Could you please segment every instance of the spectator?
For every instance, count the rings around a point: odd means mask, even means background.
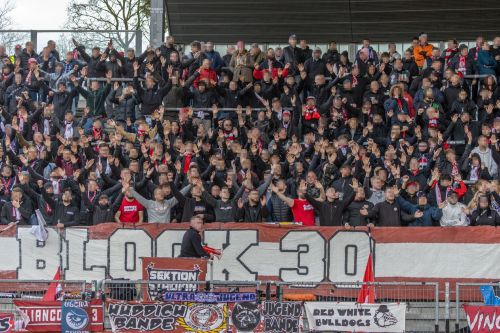
[[[467,217],[466,210],[466,206],[462,203],[458,202],[458,194],[454,191],[448,195],[447,200],[440,205],[442,210],[442,216],[440,220],[440,226],[465,226],[469,225],[469,221]]]
[[[190,227],[185,233],[182,240],[180,258],[188,257],[189,258],[211,258],[212,254],[207,253],[202,246],[202,242],[201,233],[203,229],[203,219],[199,217],[195,216],[190,219]]]
[[[124,181],[122,185],[121,192],[116,200],[121,203],[114,217],[116,222],[118,223],[139,225],[143,224],[144,220],[144,208],[137,199],[135,199],[131,188],[129,184]]]
[[[427,59],[431,57],[434,46],[431,44],[427,43],[427,34],[425,33],[420,33],[419,37],[418,38],[418,44],[414,47],[413,52],[414,59],[419,69],[422,69]]]
[[[304,197],[319,213],[320,226],[342,226],[343,224],[342,218],[344,210],[350,205],[354,198],[358,189],[358,184],[355,180],[351,186],[353,189],[343,195],[343,199],[338,200],[338,193],[336,193],[335,188],[331,187],[327,188],[324,199],[320,201],[314,198],[306,192]]]
[[[245,49],[245,45],[243,41],[239,41],[237,44],[237,48],[232,57],[230,63],[229,67],[233,69],[233,81],[241,81],[245,83],[253,82],[252,76],[252,72],[254,64],[253,59],[250,53]]]
[[[495,68],[496,70],[497,62],[494,58],[490,53],[490,47],[488,42],[483,42],[482,48],[478,51],[477,56],[477,70],[479,75],[496,75]]]

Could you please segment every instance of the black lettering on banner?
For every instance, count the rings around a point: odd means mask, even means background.
[[[345,274],[349,276],[355,276],[357,273],[357,267],[358,251],[358,247],[355,245],[347,245],[345,248]],[[350,261],[351,253],[354,260],[351,271],[349,266]]]
[[[36,268],[40,270],[42,270],[46,268],[46,261],[42,259],[37,259],[36,262]]]
[[[6,317],[0,319],[0,332],[4,332],[8,330],[9,330],[10,326],[10,318]]]
[[[108,307],[108,313],[112,322],[117,329],[123,328],[123,329],[139,331],[149,331],[159,329],[167,331],[174,329],[174,325],[177,318],[186,316],[188,307],[183,304],[173,304],[169,303],[157,304],[119,304],[111,303]]]
[[[300,319],[302,312],[302,305],[298,302],[265,302],[263,305],[263,309],[262,313],[264,317],[263,321],[264,325],[264,331],[267,333],[272,333],[287,332],[298,333],[300,328]]]
[[[125,271],[132,272],[132,271],[136,271],[136,243],[132,242],[125,242],[125,267]],[[128,255],[129,247],[131,247],[131,250],[133,254],[132,256],[133,260],[132,264],[133,264],[132,268],[129,268],[128,258],[129,256]]]

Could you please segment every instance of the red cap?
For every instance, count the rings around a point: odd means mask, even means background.
[[[28,63],[29,64],[33,63],[37,63],[37,60],[34,58],[29,58]]]

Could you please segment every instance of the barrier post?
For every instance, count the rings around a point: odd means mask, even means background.
[[[446,282],[445,285],[445,332],[448,333],[450,332],[449,322],[450,312],[450,287],[449,282]]]
[[[455,308],[456,312],[455,319],[455,332],[459,332],[459,326],[460,306],[460,284],[458,283],[456,283],[456,289],[455,296],[456,300],[455,301]]]
[[[439,333],[439,283],[436,283],[435,286],[435,333]]]

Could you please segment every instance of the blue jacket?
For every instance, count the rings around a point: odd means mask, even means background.
[[[220,55],[217,51],[213,51],[209,52],[205,52],[206,59],[207,58],[211,60],[211,65],[210,67],[219,73],[223,65],[223,63],[222,59]]]
[[[490,53],[481,49],[478,53],[477,62],[477,66],[478,74],[482,75],[486,74],[487,75],[495,75],[495,69],[497,65],[497,63]]]
[[[442,210],[427,204],[423,207],[413,204],[407,201],[400,196],[398,196],[396,201],[400,206],[402,210],[409,214],[413,214],[419,210],[423,212],[423,216],[409,223],[409,226],[433,226],[435,221],[439,221],[442,216]]]

